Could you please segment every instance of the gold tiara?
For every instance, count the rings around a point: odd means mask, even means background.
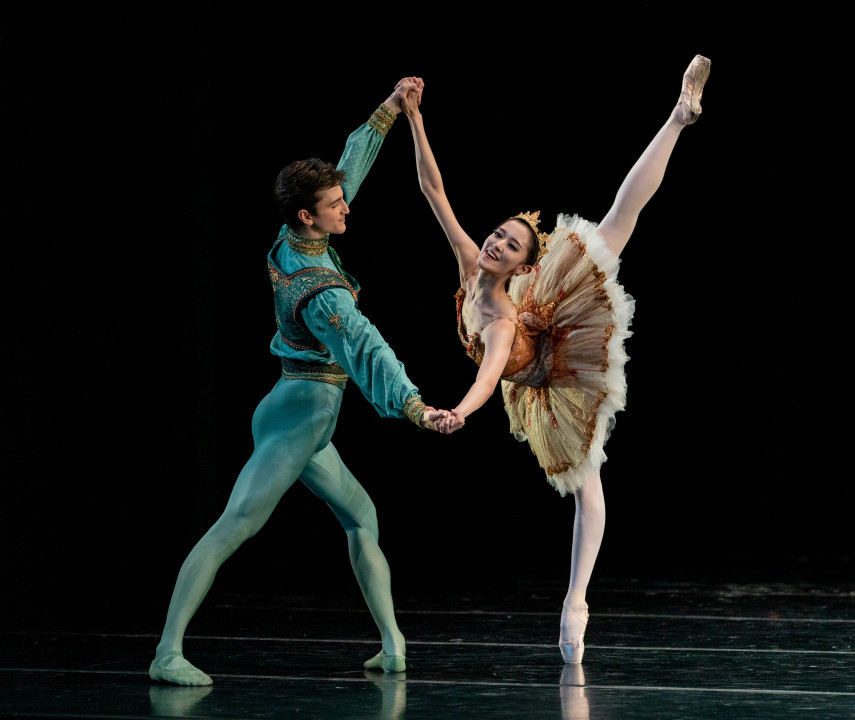
[[[540,211],[522,212],[513,217],[524,220],[532,229],[537,239],[539,247],[535,263],[539,262],[543,255],[545,255],[548,251],[549,234],[538,231]]]

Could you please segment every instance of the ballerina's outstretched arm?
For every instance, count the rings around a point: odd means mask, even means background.
[[[695,122],[701,113],[700,102],[704,85],[709,74],[710,60],[697,54],[685,72],[679,100],[668,119],[636,162],[619,188],[614,203],[598,226],[607,246],[619,256],[634,230],[639,214],[660,186],[669,160],[680,133],[686,126]]]
[[[515,325],[508,318],[499,318],[489,324],[480,335],[484,345],[484,354],[475,381],[457,406],[447,413],[446,417],[436,420],[436,427],[441,433],[451,432],[463,426],[466,417],[484,405],[495,391],[507,362],[516,333]]]
[[[418,106],[419,95],[408,93],[402,100],[402,107],[409,121],[414,141],[417,168],[420,187],[450,243],[458,262],[461,286],[465,284],[465,277],[477,268],[477,258],[480,250],[478,246],[463,229],[457,220],[446,195],[441,175],[424,129],[423,119]]]

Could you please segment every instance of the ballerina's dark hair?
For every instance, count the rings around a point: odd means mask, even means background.
[[[519,217],[512,217],[507,219],[516,221],[526,229],[529,240],[529,247],[526,257],[525,264],[530,265],[534,265],[537,261],[540,248],[539,241],[537,235],[529,223],[525,220]]]

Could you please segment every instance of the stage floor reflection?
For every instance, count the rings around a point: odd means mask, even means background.
[[[787,582],[714,584],[668,581],[600,580],[588,595],[591,613],[583,665],[564,665],[557,647],[558,616],[564,592],[559,586],[525,585],[510,593],[467,593],[427,599],[400,592],[397,599],[399,622],[408,639],[407,671],[396,675],[365,671],[361,664],[380,649],[370,615],[354,598],[212,593],[196,617],[185,643],[185,656],[213,677],[213,687],[184,688],[149,682],[147,671],[159,628],[112,618],[89,618],[78,627],[17,627],[7,618],[3,625],[0,712],[3,717],[110,718],[175,717],[415,720],[419,718],[488,719],[496,718],[576,720],[698,718],[854,718],[855,710],[855,586],[851,579],[826,585]]]

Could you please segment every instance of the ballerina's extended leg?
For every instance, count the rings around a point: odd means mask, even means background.
[[[670,158],[680,134],[684,128],[696,122],[701,113],[700,101],[710,70],[710,60],[697,54],[684,73],[679,98],[667,121],[660,129],[626,176],[617,193],[614,202],[598,227],[608,246],[616,255],[620,255],[634,229],[641,211],[657,191],[663,179]]]

